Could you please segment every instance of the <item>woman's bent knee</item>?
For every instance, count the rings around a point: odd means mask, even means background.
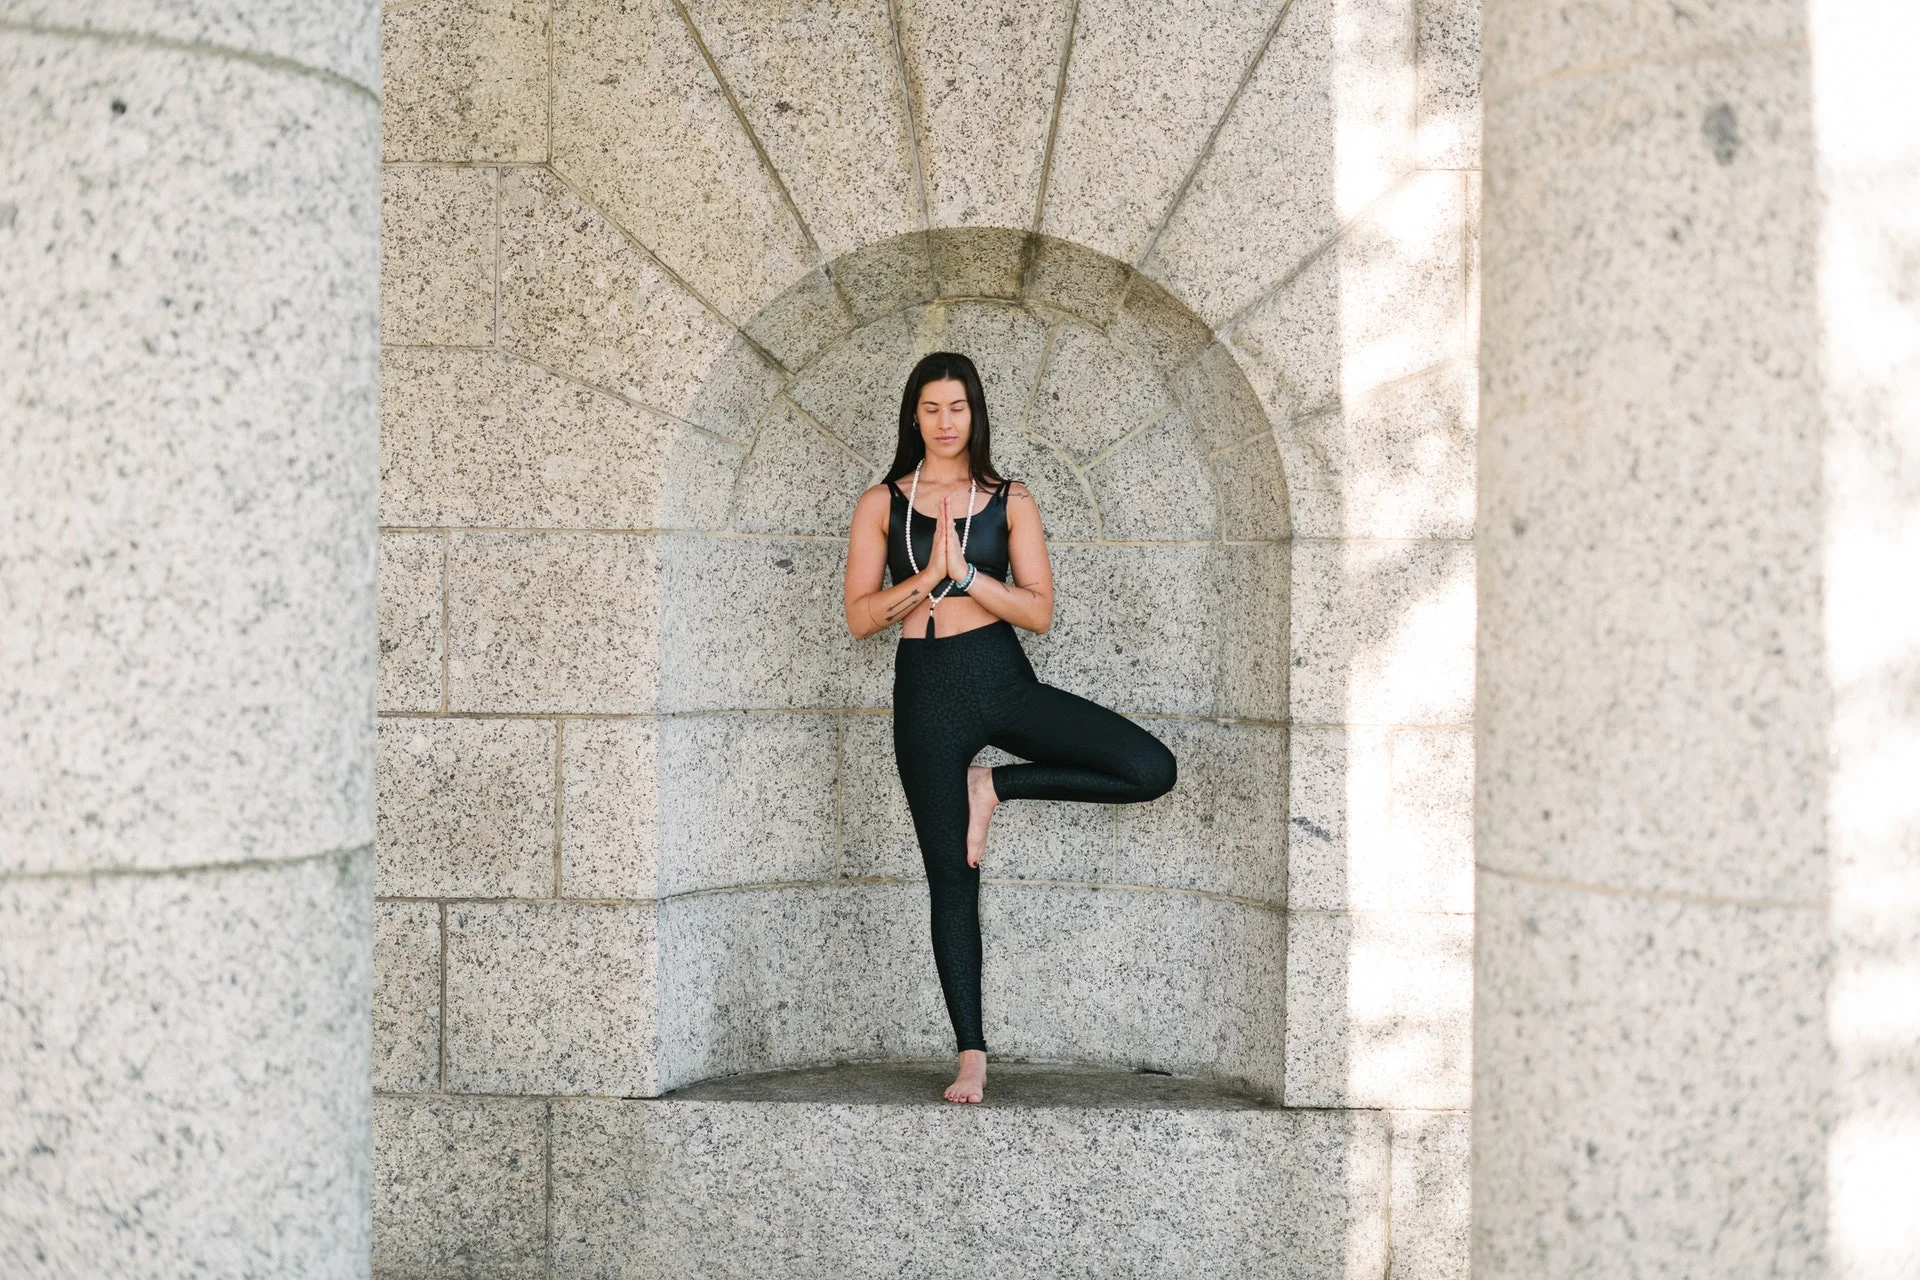
[[[1150,738],[1151,746],[1145,753],[1138,774],[1139,799],[1143,801],[1155,799],[1169,792],[1177,782],[1177,761],[1172,752],[1157,739]]]

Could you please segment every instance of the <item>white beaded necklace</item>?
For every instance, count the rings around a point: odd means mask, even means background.
[[[912,572],[918,574],[919,568],[914,555],[911,532],[911,522],[915,509],[914,504],[922,463],[916,466],[913,482],[908,497],[908,510],[904,533],[907,555]],[[963,526],[961,549],[963,561],[970,528],[973,503],[976,491],[976,481],[970,476],[967,512]],[[934,612],[937,605],[958,583],[949,575],[947,589],[937,594],[930,593],[928,628],[930,634],[934,629]],[[943,536],[945,532],[936,519],[936,537]]]

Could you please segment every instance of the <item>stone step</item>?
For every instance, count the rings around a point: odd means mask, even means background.
[[[994,1063],[986,1104],[955,1105],[940,1099],[952,1067],[947,1059],[785,1071],[707,1081],[653,1100],[559,1100],[552,1103],[552,1246],[555,1277],[650,1276],[851,1280],[868,1277],[1140,1278],[1380,1276],[1385,1264],[1388,1130],[1380,1113],[1289,1109],[1203,1080],[1101,1069]]]

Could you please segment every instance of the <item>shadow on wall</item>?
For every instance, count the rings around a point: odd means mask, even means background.
[[[1066,242],[991,227],[902,235],[846,256],[781,296],[745,331],[780,335],[779,354],[743,337],[711,371],[693,418],[751,420],[746,447],[683,433],[662,489],[659,758],[659,1087],[773,1066],[950,1053],[952,1042],[931,959],[923,870],[893,763],[889,711],[895,631],[856,642],[844,629],[840,594],[847,523],[857,496],[891,463],[905,372],[928,349],[965,351],[984,373],[998,468],[1033,488],[1046,521],[1060,604],[1050,633],[1022,638],[1041,679],[1115,706],[1165,739],[1182,762],[1179,788],[1147,806],[1010,803],[997,816],[982,902],[988,1042],[1006,1058],[1087,1062],[1227,1077],[1279,1093],[1284,1045],[1289,512],[1272,430],[1244,376],[1202,321],[1127,266]]]

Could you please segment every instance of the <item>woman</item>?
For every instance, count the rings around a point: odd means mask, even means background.
[[[897,453],[884,481],[862,493],[853,515],[844,591],[847,623],[857,638],[900,624],[892,710],[896,760],[928,876],[934,956],[959,1051],[958,1073],[943,1095],[948,1101],[981,1102],[986,1070],[980,996],[979,868],[992,812],[1002,801],[1026,798],[1121,803],[1148,801],[1168,792],[1176,780],[1175,757],[1155,736],[1104,706],[1036,680],[1013,629],[1044,633],[1052,622],[1053,590],[1040,512],[1025,485],[1002,478],[992,467],[987,407],[978,371],[966,355],[936,351],[918,362],[908,377],[901,402]],[[989,744],[1032,762],[987,768],[970,763]]]

